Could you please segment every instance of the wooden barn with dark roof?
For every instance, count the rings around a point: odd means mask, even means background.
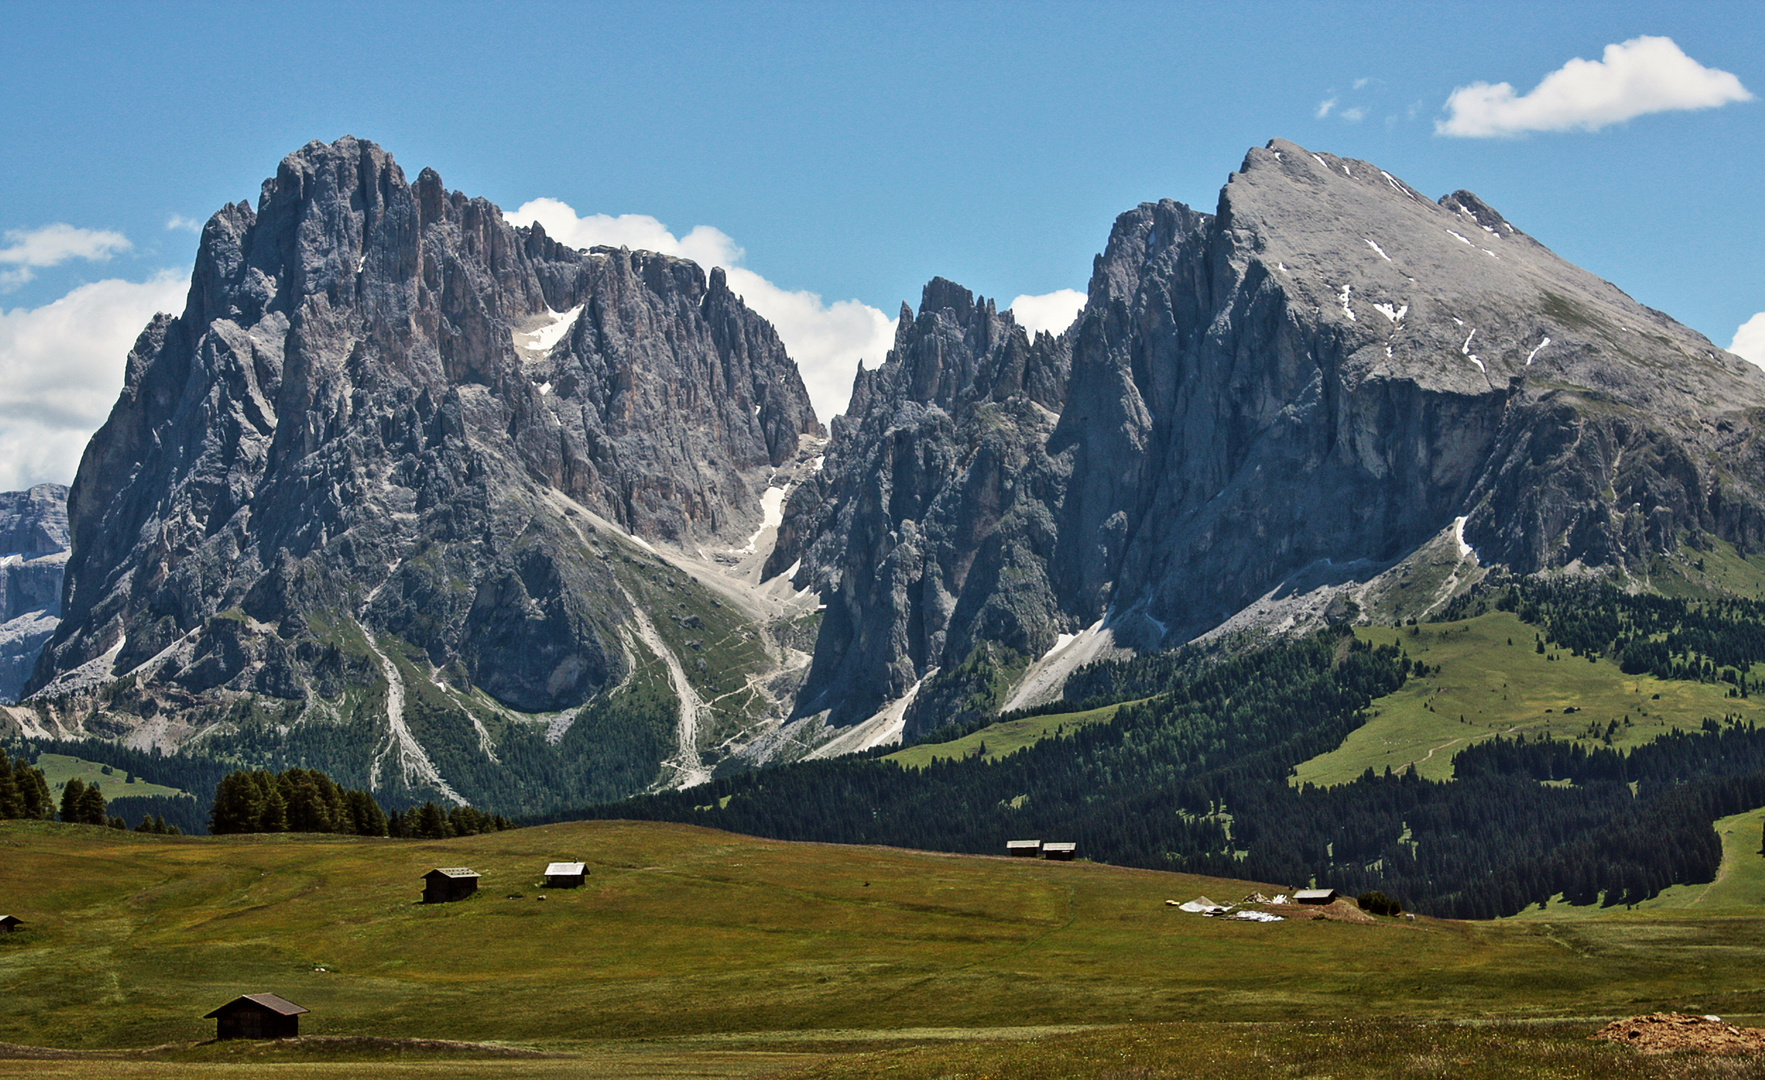
[[[425,886],[422,903],[444,903],[466,899],[477,891],[480,877],[478,873],[467,868],[435,868],[424,875]]]
[[[217,1039],[276,1039],[298,1037],[299,1015],[310,1011],[271,992],[239,996],[204,1016],[217,1020]]]
[[[0,933],[9,933],[14,931],[24,925],[23,921],[16,917],[11,915],[0,915]]]

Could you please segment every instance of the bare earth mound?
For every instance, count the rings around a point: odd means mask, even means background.
[[[1613,1022],[1590,1037],[1629,1045],[1644,1053],[1664,1053],[1683,1051],[1724,1054],[1755,1053],[1765,1052],[1765,1029],[1736,1027],[1713,1018],[1675,1013],[1656,1013]]]

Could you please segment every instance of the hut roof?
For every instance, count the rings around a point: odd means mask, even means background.
[[[311,1011],[270,992],[240,996],[205,1015],[204,1018],[216,1018],[223,1012],[248,1002],[284,1016],[304,1014]]]
[[[1042,845],[1043,851],[1054,851],[1059,852],[1076,851],[1077,842],[1047,842]]]
[[[9,914],[7,915],[0,915],[0,926],[12,926],[23,925],[23,920]]]
[[[1042,841],[1036,840],[1008,840],[1006,843],[1007,848],[1036,847],[1040,847]]]
[[[425,877],[440,875],[455,879],[475,879],[481,877],[478,873],[467,868],[435,868],[428,872]]]
[[[559,876],[580,875],[584,873],[585,867],[585,862],[554,862],[547,865],[545,872],[546,876]]]
[[[1293,895],[1294,900],[1299,903],[1316,902],[1326,903],[1334,899],[1339,894],[1333,889],[1304,889],[1295,891]]]

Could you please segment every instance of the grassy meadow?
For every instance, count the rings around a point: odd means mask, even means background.
[[[132,783],[128,782],[126,770],[64,754],[42,753],[36,763],[55,796],[59,799],[61,791],[71,779],[78,779],[88,786],[98,784],[106,800],[124,797],[177,796],[187,794],[181,789],[147,782],[138,778]]]
[[[1759,835],[1729,822],[1737,871],[1717,903],[1479,923],[1433,921],[1239,923],[1187,915],[1163,903],[1202,894],[1230,901],[1261,885],[1096,865],[766,841],[685,826],[619,822],[569,823],[438,842],[307,836],[167,838],[44,822],[0,822],[0,908],[30,925],[0,940],[0,1042],[77,1051],[65,1058],[0,1056],[0,1075],[100,1076],[250,1075],[345,1076],[368,1060],[391,1076],[738,1076],[780,1070],[808,1076],[1156,1076],[1259,1074],[1268,1062],[1312,1063],[1334,1076],[1445,1076],[1480,1048],[1570,1071],[1500,1071],[1482,1075],[1653,1076],[1667,1073],[1574,1070],[1611,1052],[1583,1045],[1595,1019],[1667,1009],[1744,1016],[1765,1013],[1765,917],[1747,898]],[[273,991],[310,1008],[302,1035],[481,1042],[537,1049],[544,1058],[360,1044],[213,1045],[203,1013],[241,993]],[[468,865],[485,875],[478,896],[459,904],[420,906],[420,874],[436,865]],[[538,883],[545,862],[586,859],[592,874],[584,890],[546,891]],[[1355,1048],[1378,1033],[1391,1044],[1389,1069]],[[1130,1071],[1095,1069],[1107,1057]]]
[[[1497,611],[1460,621],[1405,627],[1357,627],[1357,635],[1376,644],[1400,644],[1412,657],[1442,670],[1409,680],[1403,688],[1372,703],[1372,717],[1337,748],[1299,765],[1293,781],[1325,785],[1348,783],[1369,767],[1378,772],[1414,767],[1424,778],[1451,779],[1453,754],[1467,745],[1499,734],[1579,740],[1589,747],[1604,746],[1609,723],[1618,722],[1609,744],[1620,749],[1642,745],[1670,729],[1698,729],[1705,719],[1735,715],[1765,724],[1765,697],[1728,698],[1728,686],[1625,675],[1613,659],[1577,657],[1551,646],[1542,656],[1536,650],[1534,629],[1511,613]]]
[[[1117,711],[1127,702],[1084,711],[1033,716],[995,723],[948,742],[915,744],[888,755],[884,758],[910,768],[924,768],[936,759],[963,759],[979,754],[988,760],[995,760],[1064,731],[1113,719]]]

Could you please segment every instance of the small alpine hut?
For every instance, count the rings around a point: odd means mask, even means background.
[[[0,933],[10,933],[24,925],[23,921],[12,915],[0,915]]]
[[[422,903],[443,903],[466,899],[477,890],[480,877],[478,873],[467,868],[435,868],[424,875],[425,886]]]
[[[1325,905],[1332,903],[1340,897],[1335,889],[1303,889],[1294,891],[1293,896],[1294,902],[1300,904]]]
[[[545,868],[545,883],[547,888],[574,888],[584,886],[587,873],[584,862],[552,862]]]
[[[240,996],[204,1016],[217,1020],[217,1039],[277,1039],[298,1037],[298,1016],[310,1011],[271,992]]]
[[[1044,842],[1041,847],[1042,857],[1049,860],[1064,861],[1072,861],[1076,856],[1077,842]]]
[[[1007,856],[1033,858],[1039,856],[1041,849],[1041,840],[1011,840],[1006,842]]]

